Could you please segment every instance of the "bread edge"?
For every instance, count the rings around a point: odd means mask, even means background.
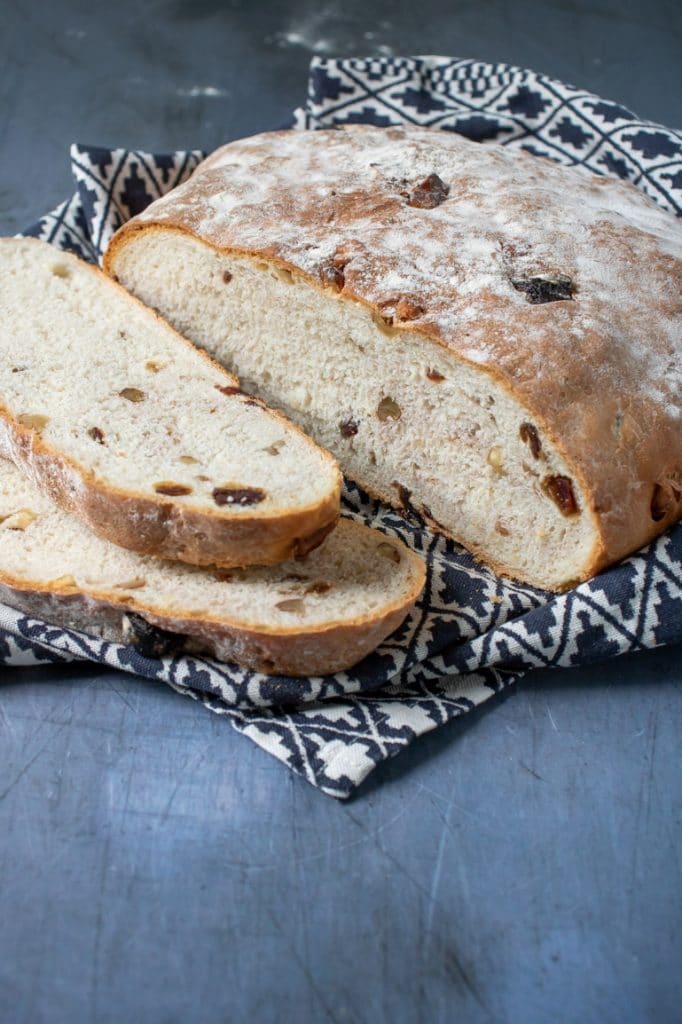
[[[38,431],[21,426],[0,401],[0,453],[11,459],[34,483],[62,508],[77,515],[98,535],[130,550],[198,565],[214,564],[224,567],[273,564],[303,555],[318,545],[335,526],[339,516],[342,478],[336,459],[278,411],[270,409],[256,399],[268,413],[306,441],[335,472],[333,486],[324,500],[292,511],[242,512],[231,517],[221,510],[200,511],[166,499],[157,499],[131,491],[125,491],[97,480],[91,471],[44,441]],[[154,310],[147,306],[100,269],[70,254],[55,250],[97,276],[101,282],[119,292],[200,356],[230,385],[240,386],[237,378],[177,331]],[[31,238],[20,240],[42,246],[48,244]],[[229,395],[225,400],[240,401],[240,397]]]
[[[391,538],[400,545],[403,556],[409,558],[412,568],[412,585],[405,595],[391,602],[375,616],[362,615],[344,622],[333,621],[303,629],[292,626],[269,629],[253,623],[235,622],[181,610],[171,613],[123,592],[119,600],[113,600],[110,592],[82,588],[60,580],[48,583],[17,578],[0,570],[0,601],[39,619],[125,644],[131,643],[123,627],[123,617],[131,613],[140,616],[153,625],[179,637],[178,654],[206,654],[223,662],[231,662],[261,673],[295,676],[323,675],[348,669],[370,653],[404,621],[423,591],[426,578],[426,567],[422,559],[396,538]],[[353,523],[359,529],[370,529]]]

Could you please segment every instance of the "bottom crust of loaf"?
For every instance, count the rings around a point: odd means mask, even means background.
[[[417,595],[412,594],[398,607],[377,618],[364,622],[293,634],[276,634],[165,615],[155,615],[146,610],[143,616],[102,600],[79,594],[60,594],[54,591],[26,591],[0,582],[0,601],[31,616],[64,628],[76,630],[106,641],[135,646],[141,654],[153,657],[185,655],[202,655],[268,675],[299,677],[321,676],[350,669],[369,654],[401,625]]]

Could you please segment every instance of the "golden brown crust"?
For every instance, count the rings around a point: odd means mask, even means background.
[[[409,548],[401,547],[403,557],[409,559],[413,567],[413,585],[408,592],[389,602],[374,616],[360,616],[340,622],[333,621],[306,628],[293,626],[268,628],[262,625],[230,622],[202,613],[177,611],[171,614],[133,594],[114,595],[91,588],[83,591],[73,583],[58,581],[48,583],[15,578],[0,571],[0,601],[36,617],[58,625],[80,630],[116,642],[129,642],[124,623],[125,613],[134,613],[160,629],[179,635],[178,652],[201,653],[263,673],[296,676],[322,675],[350,668],[373,650],[400,625],[415,603],[424,585],[425,565]]]
[[[679,361],[682,332],[682,233],[676,221],[629,184],[579,173],[502,147],[476,145],[451,134],[404,128],[381,130],[355,127],[349,131],[265,134],[230,144],[213,154],[186,184],[123,227],[111,241],[104,268],[114,273],[117,253],[139,230],[177,230],[190,234],[219,252],[268,260],[301,276],[335,301],[359,301],[378,317],[392,313],[406,290],[419,315],[388,328],[413,335],[417,344],[428,338],[489,375],[527,408],[529,417],[563,455],[584,494],[599,537],[582,580],[655,538],[682,515],[682,431],[680,427]],[[537,273],[568,275],[577,289],[570,300],[532,304],[510,280]],[[415,209],[405,200],[411,188],[435,169],[450,189],[447,198],[434,209]],[[326,288],[324,269],[332,258],[343,264],[343,276]],[[384,284],[397,275],[410,285],[397,290]],[[391,494],[379,496],[393,505],[399,504]]]

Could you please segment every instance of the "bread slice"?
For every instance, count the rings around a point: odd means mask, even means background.
[[[359,661],[400,625],[419,595],[425,580],[425,564],[400,541],[346,519],[304,561],[290,561],[277,566],[214,570],[168,562],[115,547],[86,529],[77,518],[60,510],[12,464],[0,459],[0,600],[48,621],[137,646],[140,652],[153,656],[183,652],[200,652],[262,672],[292,675],[318,675],[345,669]]]
[[[562,590],[646,543],[678,518],[682,507],[682,432],[680,425],[682,227],[629,184],[583,173],[499,146],[475,144],[451,132],[355,126],[345,130],[271,133],[232,143],[210,156],[187,183],[153,204],[114,236],[104,268],[242,379],[244,387],[282,410],[337,456],[344,472],[391,505],[416,510],[502,572],[541,587]]]
[[[133,550],[197,564],[243,565],[276,563],[320,543],[338,519],[341,478],[334,460],[283,418],[239,391],[238,381],[97,269],[34,239],[1,239],[0,250],[0,454],[10,458],[62,507],[76,514],[98,534]]]

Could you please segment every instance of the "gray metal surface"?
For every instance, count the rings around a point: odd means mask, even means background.
[[[76,667],[5,672],[0,691],[0,1019],[3,1024],[258,1021],[520,1022],[627,1024],[679,1022],[682,1004],[680,847],[682,830],[680,649],[635,655],[593,669],[535,673],[512,693],[429,737],[377,772],[358,797],[345,806],[322,796],[195,703],[138,678]],[[680,124],[679,59],[682,19],[679,3],[552,0],[344,4],[171,2],[103,5],[70,2],[2,5],[0,44],[0,230],[9,234],[35,218],[70,192],[66,151],[69,141],[155,148],[213,146],[228,138],[278,124],[302,97],[309,53],[435,52],[513,61],[593,89],[663,123]]]

